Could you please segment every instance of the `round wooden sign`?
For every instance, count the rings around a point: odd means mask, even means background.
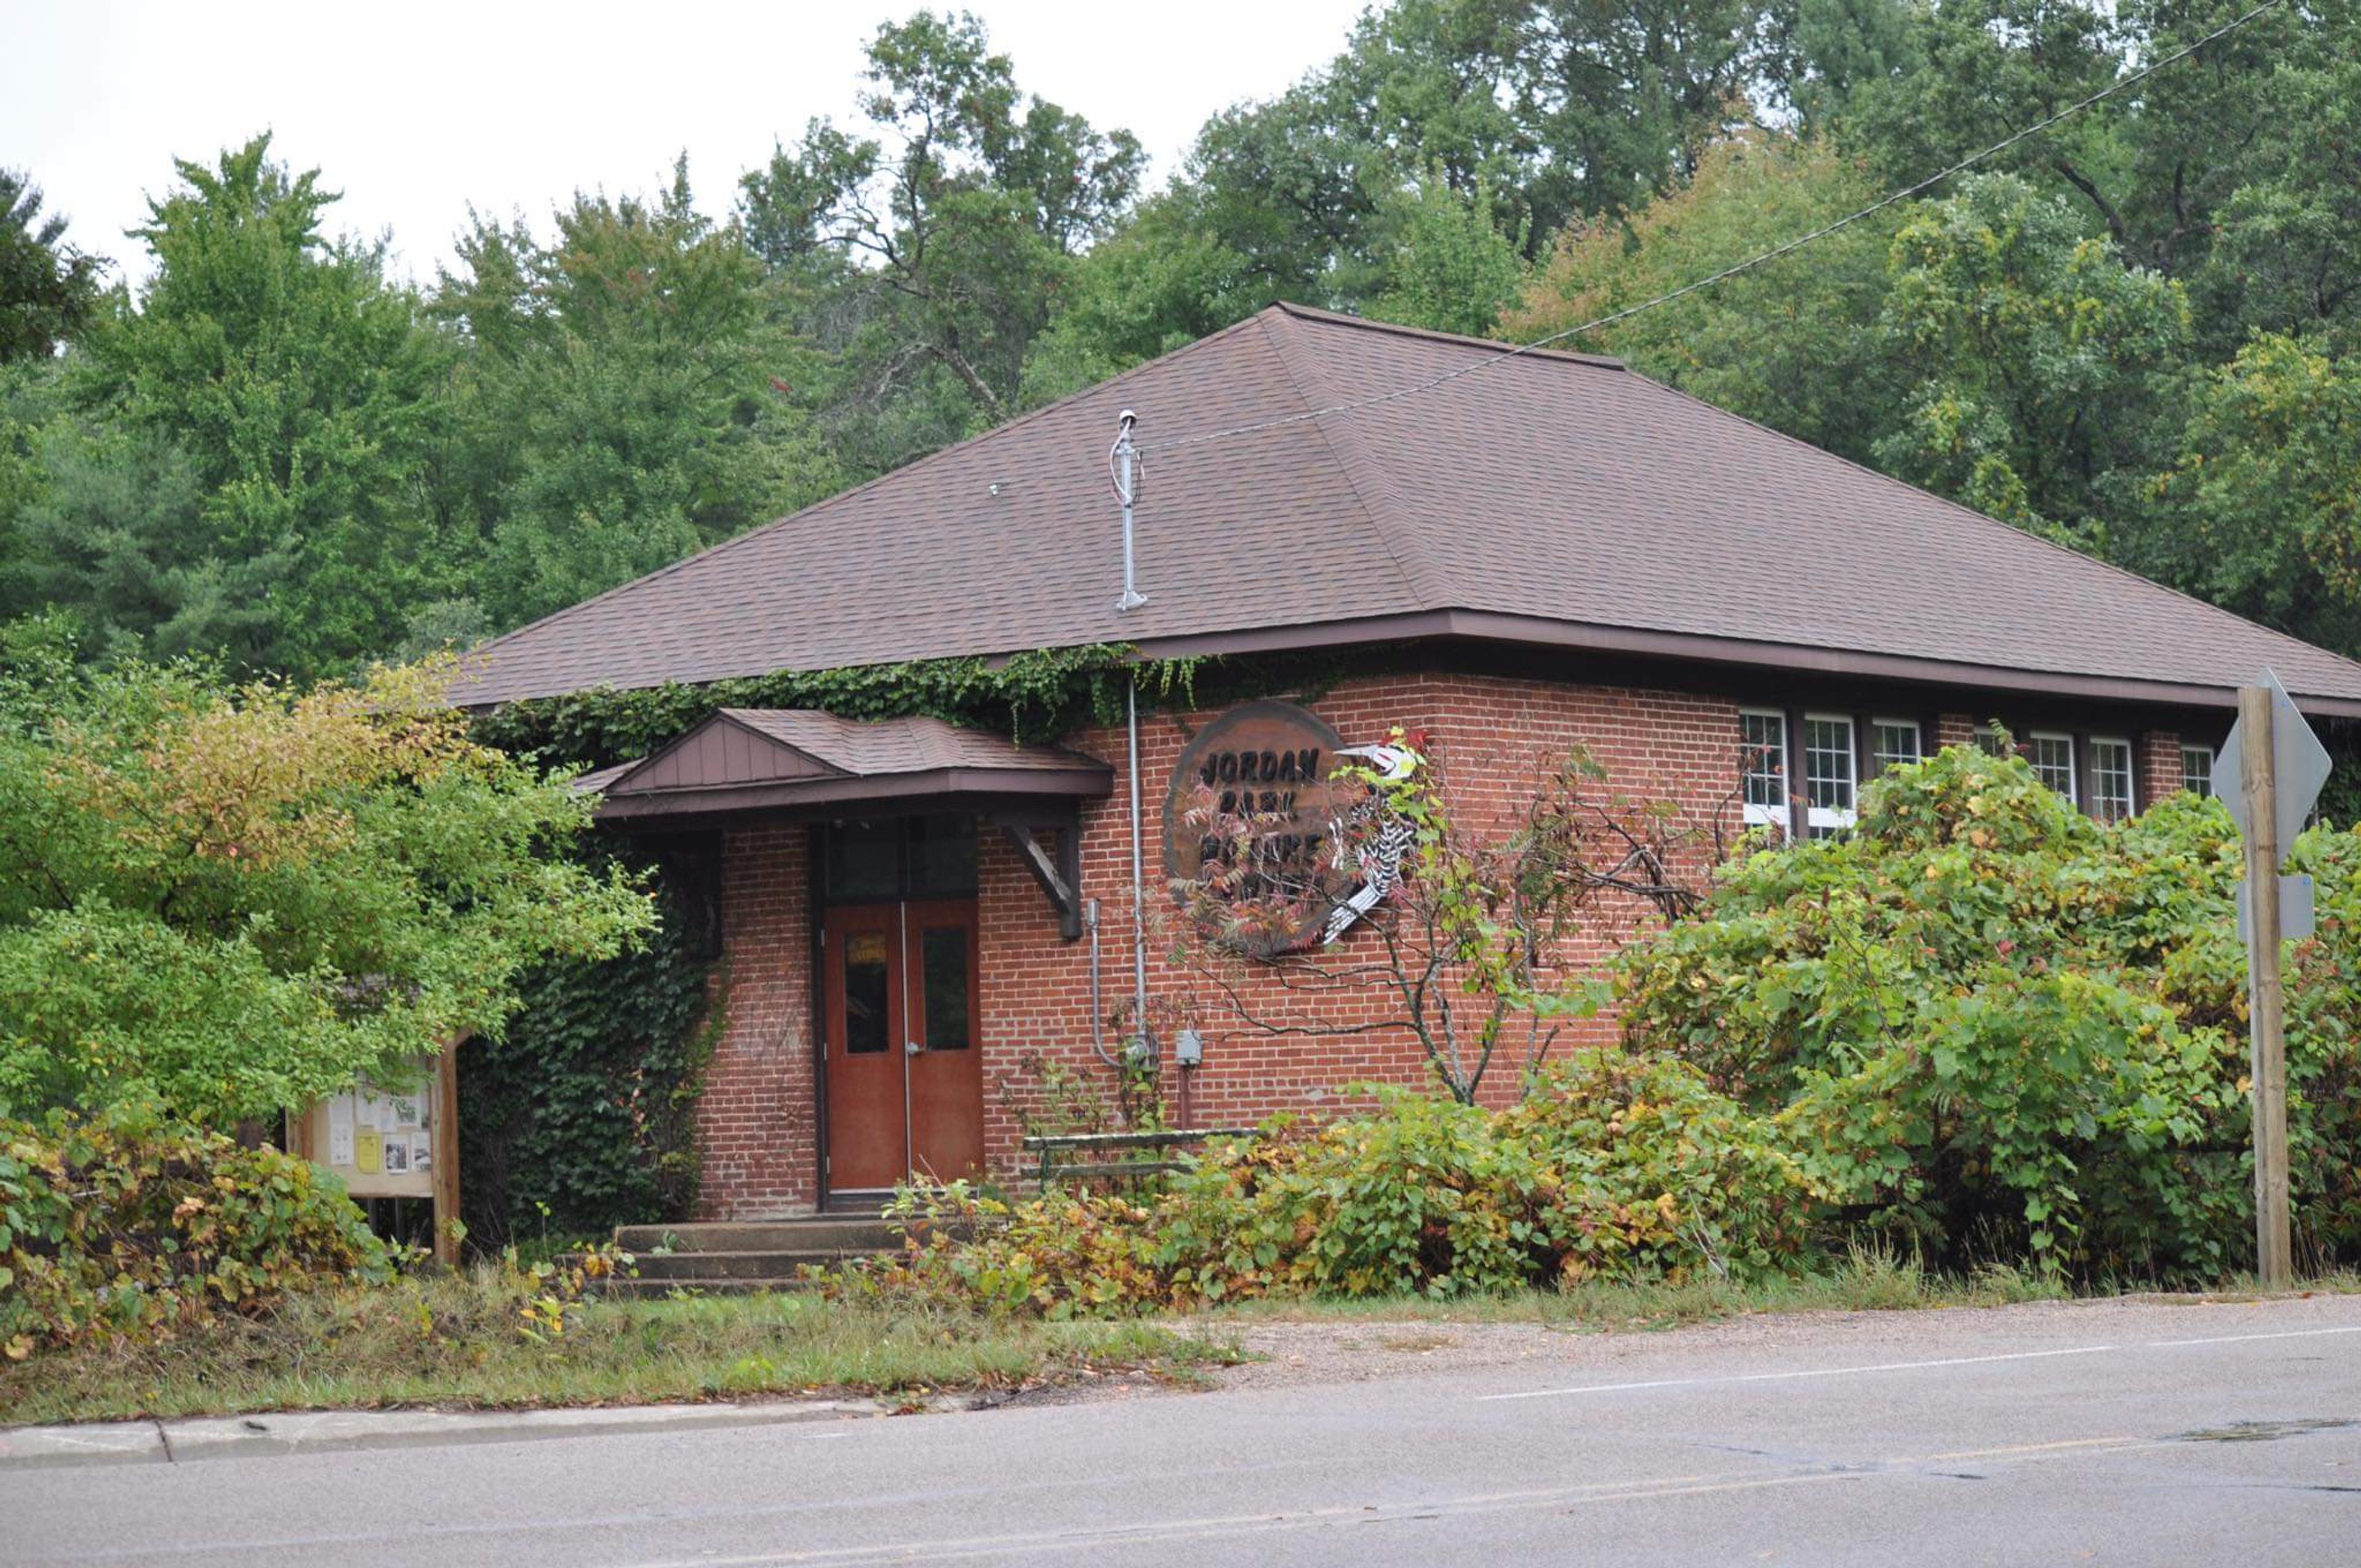
[[[1163,822],[1166,872],[1176,882],[1194,882],[1203,874],[1208,855],[1232,852],[1222,837],[1207,832],[1206,810],[1224,819],[1251,818],[1256,863],[1268,868],[1272,880],[1301,889],[1351,880],[1333,868],[1332,822],[1336,811],[1336,787],[1329,780],[1341,738],[1324,720],[1298,705],[1267,698],[1226,711],[1196,735],[1179,755],[1168,791]],[[1290,938],[1255,945],[1274,949],[1293,945]],[[1306,915],[1316,921],[1325,911],[1312,908]]]

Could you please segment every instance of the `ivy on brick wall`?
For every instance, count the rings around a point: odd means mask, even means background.
[[[1093,645],[1024,653],[998,663],[963,657],[810,672],[783,671],[765,675],[627,690],[606,688],[509,704],[478,718],[478,737],[513,752],[532,752],[550,765],[598,765],[642,757],[689,730],[719,707],[814,708],[861,720],[922,715],[1029,740],[1047,740],[1083,723],[1120,716],[1131,670],[1141,670],[1144,687],[1159,695],[1188,688],[1196,661],[1139,663],[1125,646]]]
[[[963,657],[810,672],[785,671],[760,676],[627,690],[604,687],[562,696],[512,702],[478,717],[477,738],[514,753],[533,755],[547,766],[595,767],[646,756],[724,707],[813,708],[856,719],[931,717],[1032,742],[1049,742],[1086,724],[1119,722],[1135,672],[1146,707],[1214,707],[1276,692],[1316,694],[1356,666],[1336,653],[1143,661],[1123,644],[1027,652],[998,662]]]
[[[708,1019],[708,988],[713,970],[702,912],[683,888],[660,883],[661,926],[640,948],[601,962],[556,962],[533,970],[522,985],[522,1005],[500,1039],[473,1039],[461,1049],[459,1093],[463,1215],[474,1245],[492,1249],[516,1239],[601,1233],[616,1224],[686,1219],[694,1201],[698,1169],[692,1131],[694,1106],[716,1019]],[[653,864],[638,846],[609,835],[589,852],[622,860],[653,876]]]

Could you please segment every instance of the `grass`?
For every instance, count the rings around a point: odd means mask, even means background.
[[[1591,1282],[1556,1289],[1458,1298],[1389,1297],[1353,1299],[1261,1299],[1224,1307],[1213,1316],[1230,1321],[1314,1321],[1479,1323],[1532,1322],[1582,1332],[1659,1331],[1752,1313],[1818,1310],[1893,1310],[1996,1306],[2026,1301],[2065,1299],[2075,1292],[2053,1276],[1995,1266],[1961,1277],[1930,1273],[1915,1261],[1877,1251],[1857,1250],[1827,1272],[1742,1282],[1712,1277],[1679,1282]]]
[[[533,1337],[520,1311],[531,1299],[511,1277],[489,1268],[462,1275],[411,1277],[373,1290],[339,1290],[291,1298],[274,1312],[254,1320],[231,1319],[152,1346],[88,1346],[41,1354],[0,1372],[0,1422],[27,1423],[314,1409],[549,1407],[773,1397],[845,1391],[890,1395],[1023,1386],[1121,1369],[1186,1380],[1202,1365],[1237,1359],[1220,1343],[1140,1321],[1054,1324],[820,1300],[805,1293],[584,1302],[567,1310],[563,1332]]]
[[[2167,1290],[2147,1281],[2072,1282],[2051,1273],[1992,1264],[1960,1276],[1931,1272],[1913,1259],[1873,1249],[1854,1248],[1844,1261],[1823,1272],[1741,1283],[1712,1278],[1679,1282],[1596,1282],[1562,1288],[1462,1298],[1268,1299],[1229,1304],[1208,1315],[1212,1321],[1237,1324],[1290,1321],[1422,1323],[1534,1323],[1582,1332],[1655,1332],[1756,1313],[1992,1308],[2023,1302],[2163,1294],[2184,1299],[2252,1299],[2263,1294],[2250,1277],[2235,1277],[2203,1293]],[[2338,1271],[2298,1281],[2298,1294],[2361,1294],[2361,1273]]]
[[[1880,1250],[1859,1249],[1824,1273],[1750,1282],[1607,1283],[1468,1298],[1282,1299],[1240,1302],[1187,1317],[1057,1323],[1002,1319],[908,1304],[885,1306],[796,1293],[579,1303],[565,1310],[562,1332],[525,1315],[535,1288],[511,1269],[409,1277],[389,1287],[302,1295],[258,1320],[232,1319],[154,1346],[92,1346],[43,1354],[0,1371],[0,1421],[24,1423],[313,1409],[545,1407],[775,1397],[848,1391],[891,1396],[1061,1382],[1093,1373],[1132,1371],[1185,1384],[1243,1358],[1236,1333],[1248,1325],[1298,1321],[1435,1324],[1533,1323],[1576,1332],[1656,1332],[1753,1313],[1970,1308],[2147,1291],[2142,1282],[2071,1286],[2051,1275],[1999,1266],[1949,1277]],[[2342,1271],[2302,1282],[2307,1291],[2361,1294],[2361,1274]],[[2208,1296],[2253,1297],[2252,1281],[2231,1280]]]

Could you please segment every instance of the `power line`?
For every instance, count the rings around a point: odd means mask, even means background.
[[[1676,301],[1795,252],[1915,196],[2190,57],[2283,4],[2284,0],[2266,0],[2217,29],[2019,130],[2001,141],[1832,222],[1665,293],[1511,348],[1444,374],[1378,395],[1187,437],[1140,445],[1137,451],[1146,454],[1188,448],[1393,403],[1562,341],[1591,333]]]

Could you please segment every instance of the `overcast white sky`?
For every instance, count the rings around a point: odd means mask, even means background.
[[[576,187],[620,192],[652,189],[685,147],[701,207],[725,211],[737,176],[818,114],[849,118],[862,44],[877,25],[921,7],[868,0],[542,5],[424,0],[391,6],[259,0],[6,0],[0,21],[0,166],[26,168],[46,192],[45,211],[70,214],[73,242],[144,271],[123,231],[145,219],[144,197],[169,187],[173,156],[203,160],[264,127],[275,131],[274,153],[342,192],[341,225],[368,234],[392,229],[399,269],[430,279],[470,203],[494,216],[519,211],[537,222]],[[1267,97],[1337,52],[1367,0],[1194,0],[1155,6],[1044,0],[968,0],[1027,90],[1143,138],[1161,183],[1208,115],[1239,99]]]

